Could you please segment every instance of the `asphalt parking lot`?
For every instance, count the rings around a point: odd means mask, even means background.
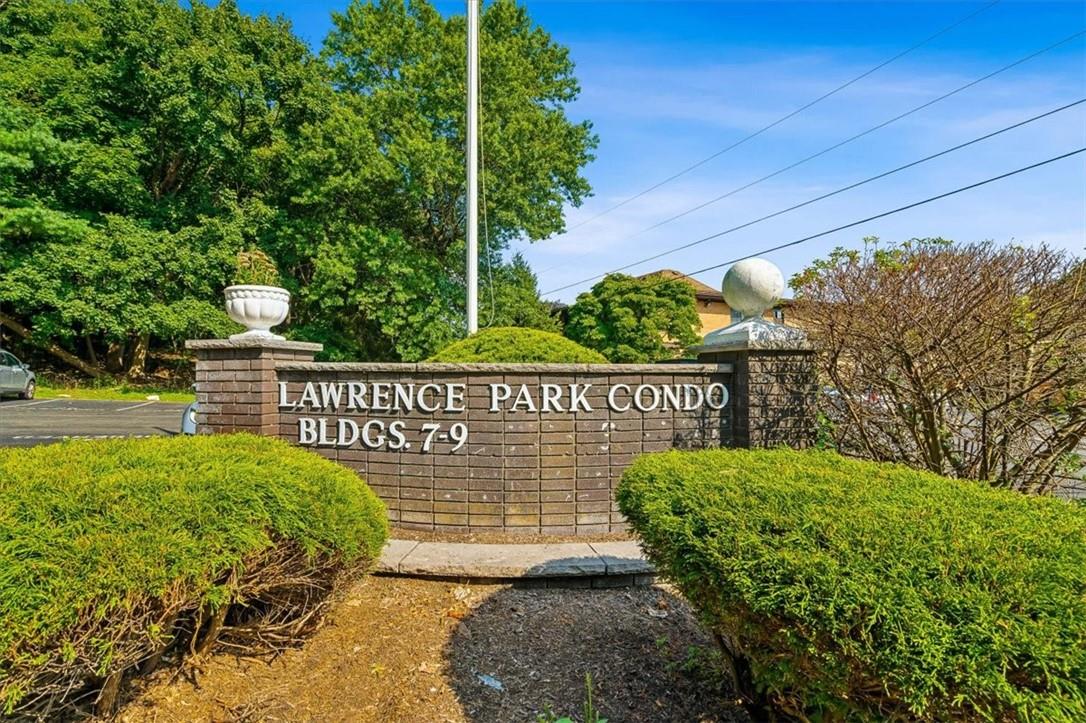
[[[30,446],[60,441],[66,438],[85,439],[97,439],[178,434],[180,428],[182,413],[187,404],[149,401],[97,401],[62,399],[38,400],[5,400],[0,401],[0,446]]]

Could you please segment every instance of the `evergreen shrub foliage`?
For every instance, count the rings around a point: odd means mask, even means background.
[[[1086,721],[1086,508],[1057,499],[1025,495],[897,466],[848,459],[831,452],[713,450],[646,455],[625,472],[617,499],[659,572],[678,585],[733,656],[732,672],[741,688],[786,712],[811,720],[961,720]]]
[[[501,327],[482,330],[466,339],[451,344],[428,360],[434,362],[467,363],[607,363],[607,359],[599,353],[584,347],[557,334],[526,328]]]
[[[202,654],[215,645],[234,652],[263,652],[294,643],[318,622],[332,592],[347,576],[365,569],[379,554],[387,535],[386,511],[377,497],[354,472],[275,439],[238,435],[71,442],[33,448],[0,450],[0,699],[7,714],[16,711],[35,717],[65,717],[72,703],[98,700],[99,713],[107,713],[124,678],[140,669],[150,671],[169,648]]]

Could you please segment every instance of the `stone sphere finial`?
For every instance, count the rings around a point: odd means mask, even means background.
[[[728,271],[724,277],[722,285],[723,296],[730,307],[740,312],[744,318],[757,318],[781,299],[785,288],[785,283],[781,270],[774,264],[761,258],[752,258],[737,262]]]

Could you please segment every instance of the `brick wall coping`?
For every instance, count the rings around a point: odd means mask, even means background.
[[[302,342],[262,337],[249,337],[251,338],[186,340],[185,345],[186,349],[195,350],[215,350],[248,349],[256,348],[277,350],[319,352],[323,350],[323,345],[318,343]]]
[[[814,352],[818,348],[813,342],[807,341],[781,340],[742,340],[729,343],[723,343],[705,344],[688,348],[690,352],[701,355],[725,352],[744,351],[772,351],[795,352]]]
[[[729,363],[707,364],[700,363],[655,365],[649,364],[550,364],[436,363],[346,363],[324,362],[278,362],[276,366],[276,371],[304,372],[406,373],[453,373],[466,372],[516,374],[579,374],[642,375],[646,374],[669,375],[684,375],[731,374],[734,366]]]

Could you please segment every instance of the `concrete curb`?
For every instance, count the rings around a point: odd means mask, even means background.
[[[387,543],[375,570],[377,574],[470,581],[523,582],[540,584],[559,583],[563,586],[603,587],[650,583],[656,573],[635,541],[540,544],[491,544],[424,542],[392,539]]]

